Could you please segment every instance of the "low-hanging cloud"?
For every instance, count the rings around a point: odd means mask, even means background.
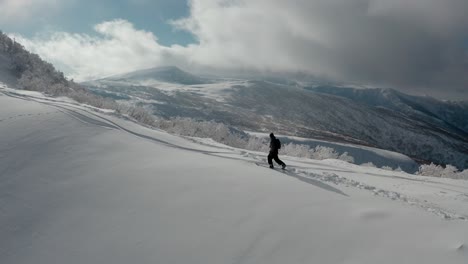
[[[214,69],[230,72],[250,70],[276,72],[303,72],[338,80],[390,86],[416,93],[423,93],[450,98],[467,98],[468,74],[468,16],[464,15],[468,7],[468,0],[304,0],[293,1],[271,0],[190,0],[190,16],[169,22],[176,28],[187,31],[194,35],[197,43],[182,47],[177,45],[166,47],[158,44],[156,36],[149,32],[135,29],[129,22],[122,20],[106,22],[95,27],[99,35],[94,37],[67,33],[55,33],[44,39],[23,40],[25,45],[49,60],[68,67],[68,71],[81,79],[159,65],[175,64],[188,69]]]

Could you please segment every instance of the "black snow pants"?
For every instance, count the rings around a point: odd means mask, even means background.
[[[278,156],[278,151],[270,151],[268,157],[268,164],[273,165],[273,164],[272,160],[276,160],[274,161],[280,165],[284,165],[284,162],[279,159]]]

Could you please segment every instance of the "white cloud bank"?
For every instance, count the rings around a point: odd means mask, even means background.
[[[444,95],[449,92],[455,97],[463,96],[467,97],[468,77],[467,41],[468,37],[468,16],[464,15],[468,7],[468,0],[303,0],[293,1],[271,0],[191,0],[189,17],[170,22],[177,28],[191,32],[199,42],[185,47],[175,45],[170,47],[161,46],[153,33],[135,29],[130,22],[122,20],[109,21],[95,26],[97,36],[66,33],[53,33],[46,37],[39,37],[29,40],[20,38],[26,47],[54,63],[76,78],[82,80],[136,69],[162,65],[178,65],[188,69],[212,69],[228,71],[250,70],[279,71],[300,71],[318,75],[323,75],[346,81],[355,81],[394,86],[423,93],[437,94],[442,87]]]

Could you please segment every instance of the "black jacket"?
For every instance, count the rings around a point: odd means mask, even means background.
[[[279,147],[279,142],[276,137],[271,137],[270,146],[270,152],[272,152],[277,153],[279,151],[280,145]]]

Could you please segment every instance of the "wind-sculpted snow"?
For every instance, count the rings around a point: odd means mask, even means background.
[[[465,263],[468,256],[466,222],[457,216],[467,216],[468,182],[448,179],[432,179],[373,168],[366,168],[335,160],[318,161],[281,156],[288,165],[286,173],[255,165],[265,163],[266,153],[244,151],[206,140],[203,145],[100,112],[69,100],[14,94],[0,89],[0,223],[0,263],[10,264],[73,263],[360,263]]]

